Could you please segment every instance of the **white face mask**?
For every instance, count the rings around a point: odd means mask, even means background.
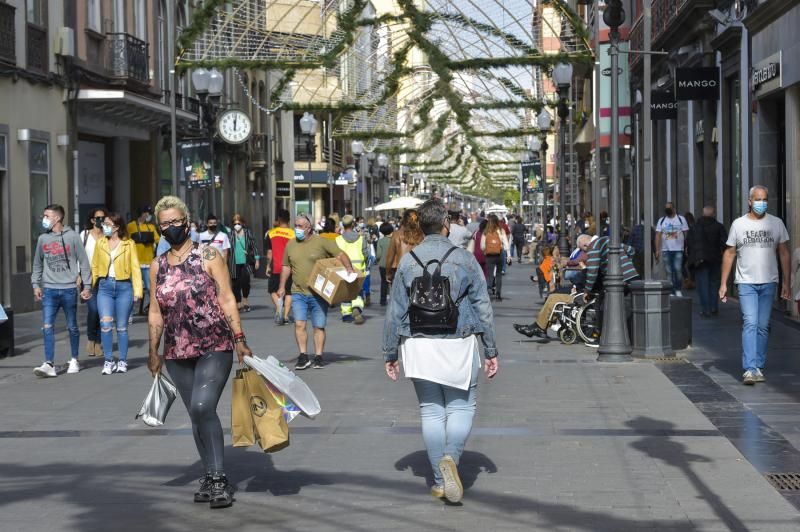
[[[234,224],[234,228],[237,232],[241,230],[242,229],[242,225],[238,223],[236,224]]]
[[[145,222],[149,223],[152,219],[152,215],[148,213],[145,216]]]
[[[48,217],[43,217],[42,220],[41,224],[42,226],[45,230],[49,230],[52,226],[52,224]]]

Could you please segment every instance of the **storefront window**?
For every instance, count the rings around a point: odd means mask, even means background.
[[[741,179],[741,144],[740,115],[740,99],[739,78],[730,78],[729,83],[730,105],[729,113],[730,119],[729,151],[730,149],[730,203],[729,207],[730,219],[733,220],[742,214]]]
[[[29,161],[30,183],[31,211],[31,253],[35,250],[36,242],[42,231],[41,224],[41,219],[44,208],[50,203],[49,178],[49,145],[47,142],[31,141],[29,145]]]

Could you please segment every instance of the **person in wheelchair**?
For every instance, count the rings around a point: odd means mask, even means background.
[[[563,259],[563,266],[565,270],[565,278],[573,284],[572,289],[567,293],[551,293],[547,298],[542,308],[539,312],[536,321],[530,325],[514,324],[514,330],[528,337],[537,336],[541,338],[547,338],[547,329],[556,322],[555,310],[559,306],[565,304],[573,304],[577,294],[581,295],[585,282],[584,272],[592,237],[588,235],[580,235],[577,239],[577,249],[571,254],[569,259]]]

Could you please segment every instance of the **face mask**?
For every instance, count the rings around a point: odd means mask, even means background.
[[[109,237],[113,236],[113,228],[107,225],[103,225],[102,228],[104,236]]]
[[[752,209],[754,213],[760,216],[767,212],[768,202],[765,200],[760,200],[758,201],[753,201],[752,205]]]
[[[178,246],[184,243],[189,236],[188,231],[188,225],[185,223],[179,226],[170,226],[163,230],[162,234],[169,244],[174,247]]]
[[[94,224],[96,228],[101,229],[102,229],[103,225],[104,218],[102,217],[96,217],[94,220]]]
[[[665,208],[665,213],[668,217],[672,217],[674,214],[674,210],[671,208]]]
[[[42,227],[46,230],[50,230],[51,226],[52,228],[52,224],[51,222],[47,217],[43,217],[41,223]]]
[[[363,230],[365,226],[365,224],[363,223],[359,223],[358,226],[358,228]]]
[[[213,232],[212,233],[217,231],[217,225],[208,225],[207,229],[208,229],[209,232]]]
[[[305,236],[305,230],[297,228],[295,228],[295,235],[296,239],[300,241],[304,240]]]
[[[237,232],[241,230],[242,229],[242,225],[237,223],[238,224],[234,224],[234,228]]]
[[[148,213],[145,216],[145,222],[149,223],[152,219],[152,215]]]

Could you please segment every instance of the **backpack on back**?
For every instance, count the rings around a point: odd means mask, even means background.
[[[502,250],[502,242],[498,231],[486,233],[485,251],[483,252],[487,255],[497,255],[501,254]]]
[[[408,312],[411,334],[419,333],[431,335],[454,334],[457,329],[459,314],[458,306],[464,296],[459,297],[457,301],[453,301],[450,290],[450,279],[441,274],[442,267],[448,256],[458,247],[451,247],[441,259],[432,259],[424,265],[412,250],[410,254],[422,268],[422,274],[412,280],[409,292],[409,298],[410,302]],[[431,272],[428,267],[436,263],[436,268]]]

